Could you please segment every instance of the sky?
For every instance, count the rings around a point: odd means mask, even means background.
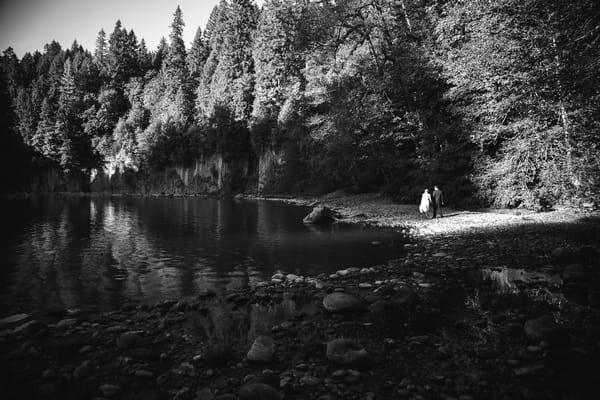
[[[44,44],[57,40],[63,48],[69,48],[75,39],[86,49],[93,51],[98,33],[102,27],[109,36],[112,31],[116,21],[120,19],[124,28],[135,31],[138,40],[145,39],[148,50],[155,50],[162,36],[168,39],[173,14],[178,4],[181,8],[185,25],[183,35],[187,47],[189,48],[198,27],[204,28],[212,9],[220,0],[0,0],[0,53],[11,46],[20,59],[26,52],[43,51]],[[259,6],[264,0],[258,0]]]

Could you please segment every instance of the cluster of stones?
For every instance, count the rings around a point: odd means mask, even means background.
[[[471,299],[466,311],[478,316],[467,323],[458,319],[440,330],[420,328],[421,324],[447,324],[442,297],[452,285],[465,285],[461,280],[474,257],[458,257],[452,254],[451,246],[426,243],[420,246],[406,245],[408,254],[405,260],[373,268],[349,268],[313,278],[279,272],[252,291],[238,291],[225,296],[225,302],[234,309],[255,303],[276,304],[285,292],[319,301],[320,312],[311,319],[301,315],[266,329],[243,349],[243,359],[233,350],[217,346],[210,348],[192,338],[184,327],[206,312],[208,302],[214,300],[215,293],[203,293],[194,301],[164,302],[150,306],[127,307],[119,311],[89,315],[77,312],[64,314],[54,323],[44,323],[26,314],[18,314],[0,320],[0,344],[20,344],[4,355],[6,361],[21,357],[44,357],[46,349],[37,345],[37,341],[45,338],[58,359],[77,359],[63,366],[59,364],[41,371],[35,379],[39,397],[58,396],[63,387],[89,386],[82,397],[132,398],[132,390],[152,384],[168,388],[173,400],[279,399],[305,395],[323,400],[338,398],[373,398],[382,387],[395,398],[427,398],[447,394],[468,399],[471,394],[478,398],[490,393],[492,376],[481,371],[436,373],[425,379],[416,373],[445,363],[454,367],[453,360],[465,357],[469,336],[479,335],[490,341],[496,335],[510,335],[513,342],[499,358],[498,368],[508,368],[513,377],[548,379],[547,355],[568,345],[571,332],[550,308],[534,302],[531,309],[517,305],[518,314],[502,309],[501,298],[489,300],[491,312]],[[597,253],[591,249],[555,249],[549,259],[567,284],[583,285],[594,277]],[[413,365],[416,374],[394,379],[387,369],[403,366],[405,355],[429,361],[432,367]],[[319,343],[311,342],[310,330],[318,333]],[[302,355],[301,362],[292,363],[292,355]],[[572,265],[581,265],[582,275],[573,274],[580,268]],[[213,383],[223,379],[225,383],[218,386]]]

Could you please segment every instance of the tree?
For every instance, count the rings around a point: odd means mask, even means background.
[[[202,73],[204,65],[208,57],[209,52],[208,45],[206,44],[202,35],[202,31],[200,27],[198,27],[189,53],[187,59],[189,73],[192,80],[192,84],[197,87],[200,81],[200,77]]]

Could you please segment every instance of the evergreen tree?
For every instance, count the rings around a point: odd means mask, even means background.
[[[169,47],[165,38],[166,37],[161,37],[161,39],[154,54],[152,62],[152,68],[157,71],[161,69],[163,65],[164,60],[168,53]]]
[[[226,10],[226,17],[224,21],[222,42],[218,56],[218,62],[210,82],[210,96],[208,104],[209,111],[217,104],[231,108],[237,120],[248,121],[250,116],[254,86],[254,66],[252,55],[253,36],[256,29],[257,18],[258,12],[255,5],[249,0],[233,0]]]
[[[206,62],[209,53],[207,44],[206,44],[202,35],[202,31],[200,27],[198,27],[187,59],[188,69],[193,82],[194,87],[198,86],[205,62]]]
[[[178,6],[175,11],[173,21],[171,25],[170,42],[167,55],[164,61],[164,67],[167,74],[180,84],[184,82],[187,76],[186,53],[185,45],[182,37],[184,24],[180,7]]]
[[[98,65],[101,70],[105,67],[106,64],[108,51],[107,46],[106,34],[104,30],[105,29],[101,29],[98,34],[96,39],[94,53],[93,58],[94,56],[94,62]]]

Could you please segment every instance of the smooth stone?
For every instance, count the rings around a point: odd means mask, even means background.
[[[99,387],[99,388],[102,393],[104,397],[108,397],[109,398],[115,396],[120,391],[120,387],[116,385],[108,384],[104,384]]]
[[[126,349],[140,346],[142,342],[142,339],[137,332],[126,332],[119,336],[116,341],[117,346],[122,349]]]
[[[15,323],[20,322],[30,317],[29,316],[28,314],[16,314],[0,319],[0,325],[7,325]]]
[[[416,295],[414,291],[410,288],[406,286],[400,286],[402,287],[395,288],[395,292],[392,297],[391,301],[397,306],[408,306],[413,304],[416,300]]]
[[[339,339],[334,339],[327,344],[326,355],[329,361],[346,366],[353,366],[363,364],[369,360],[369,353],[356,342],[350,339],[341,338]]]
[[[563,333],[563,329],[559,325],[555,323],[553,317],[549,315],[545,315],[537,318],[531,319],[525,322],[524,327],[525,334],[529,339],[537,341],[558,339]]]
[[[145,370],[138,370],[134,372],[134,374],[135,376],[145,378],[150,378],[154,377],[154,374],[152,372]]]
[[[360,283],[359,282],[358,287],[362,289],[367,289],[372,288],[372,284],[368,283]]]
[[[269,370],[263,370],[262,372],[255,376],[250,379],[248,383],[259,383],[266,384],[278,390],[280,386],[280,379],[273,371]]]
[[[325,309],[331,312],[337,312],[356,311],[362,309],[362,302],[355,297],[349,294],[342,292],[335,292],[330,294],[329,294],[323,298],[323,305]]]
[[[241,400],[281,400],[283,397],[276,389],[269,385],[262,383],[249,383],[241,387],[239,392]]]
[[[75,370],[74,369],[73,376],[78,379],[84,378],[88,376],[92,373],[92,369],[90,365],[90,362],[86,360],[87,361],[83,361]]]
[[[306,224],[329,224],[335,222],[335,214],[332,210],[327,207],[321,206],[317,206],[302,220]]]
[[[554,249],[550,255],[551,257],[557,264],[562,265],[566,265],[571,258],[572,260],[573,254],[572,250],[566,247],[558,247]]]
[[[266,335],[259,335],[255,340],[247,354],[248,360],[255,362],[266,362],[270,360],[273,356],[275,352],[275,343],[274,339],[270,336]]]
[[[322,381],[322,380],[316,377],[308,375],[304,375],[300,380],[300,383],[304,385],[311,386],[315,386],[319,385]]]
[[[563,271],[562,276],[565,282],[575,282],[585,280],[587,273],[587,269],[583,265],[579,264],[571,264],[567,265]]]
[[[210,389],[206,388],[204,388],[197,391],[196,396],[194,400],[214,400],[215,398],[214,394],[212,393]]]
[[[56,329],[61,330],[67,329],[72,327],[73,326],[77,323],[77,319],[73,318],[66,318],[68,319],[63,319],[59,321],[56,325]]]

